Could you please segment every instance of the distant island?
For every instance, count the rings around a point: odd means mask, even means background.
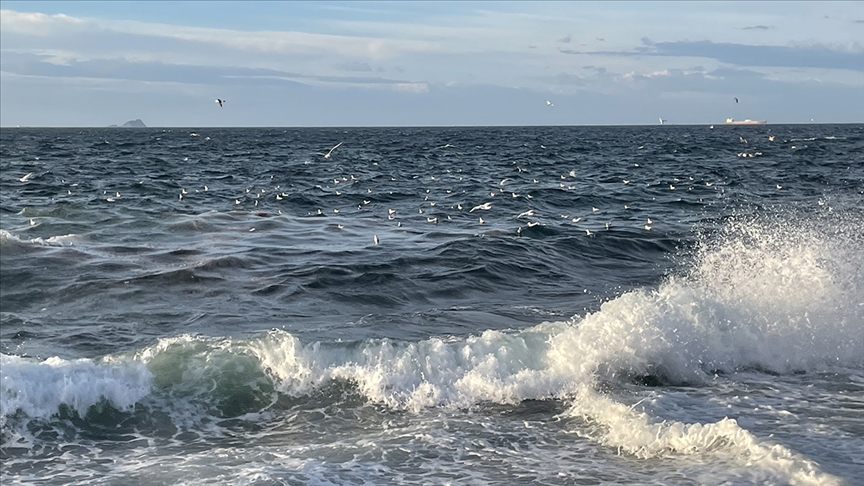
[[[141,119],[136,119],[127,122],[120,126],[121,127],[146,127],[146,126]],[[118,127],[118,125],[109,125],[109,127]]]

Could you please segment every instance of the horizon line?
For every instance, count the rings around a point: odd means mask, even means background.
[[[728,124],[724,122],[706,123],[665,123],[643,124],[639,123],[627,124],[555,124],[551,125],[539,124],[511,125],[238,125],[234,126],[222,125],[159,125],[139,127],[126,127],[118,125],[65,125],[0,125],[0,129],[31,128],[62,129],[60,128],[76,129],[80,128],[97,129],[147,129],[156,128],[161,129],[212,128],[287,128],[295,129],[312,128],[339,128],[343,129],[350,128],[513,128],[536,127],[649,127],[690,126],[730,126],[739,127],[751,125]],[[766,123],[752,126],[805,125],[849,125],[864,124],[864,120],[853,122],[792,122]]]

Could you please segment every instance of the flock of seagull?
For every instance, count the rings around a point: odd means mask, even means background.
[[[525,221],[526,228],[531,228],[543,224],[538,221],[531,219],[535,217],[536,209],[528,209],[515,215],[515,219],[520,222]],[[269,191],[261,189],[253,194],[251,189],[247,187],[244,199],[234,199],[234,205],[240,205],[251,196],[254,201],[254,206],[257,207],[261,196]],[[439,211],[437,214],[427,215],[425,220],[429,223],[438,224],[442,219],[451,221],[452,217]],[[491,210],[493,206],[492,200],[472,206],[466,213],[472,213]],[[333,179],[333,190],[335,195],[342,195],[341,191],[335,188],[340,182],[349,182],[354,183],[360,181],[352,175],[349,179],[345,177]],[[511,179],[505,178],[499,182],[497,191],[490,191],[489,198],[506,194],[503,188]],[[326,159],[330,159],[336,150],[342,146],[343,142],[339,142],[327,151],[313,153]],[[278,202],[290,196],[279,185],[272,189],[276,192],[275,198]],[[433,212],[437,202],[429,201],[428,193],[431,191],[427,189],[424,198],[424,204],[428,204],[427,210]],[[573,223],[579,223],[584,217],[562,214],[561,217],[567,219]],[[106,202],[113,202],[120,198],[121,194],[115,191],[113,197],[104,192]],[[387,208],[387,220],[396,220],[397,209]],[[646,231],[651,231],[654,221],[650,218],[646,218],[645,224],[640,227]],[[737,154],[741,157],[753,157],[761,155],[761,152],[751,152],[745,151]],[[564,190],[573,190],[575,186],[559,181],[558,188]],[[511,191],[510,195],[513,199],[523,197],[530,200],[533,196],[529,194],[523,196]],[[571,170],[568,174],[560,176],[561,181],[566,181],[567,177],[576,178],[576,172]],[[25,183],[33,176],[32,172],[20,177],[19,182]],[[357,206],[358,210],[362,209],[372,201],[365,198]],[[189,191],[183,187],[178,195],[178,199],[182,201]],[[457,203],[450,208],[459,212],[463,211],[462,203]],[[584,229],[586,236],[594,236],[597,232],[590,229]],[[215,101],[220,107],[224,106],[225,100],[218,97]],[[205,184],[201,190],[195,189],[194,192],[209,192],[209,187]],[[486,222],[483,217],[478,215],[477,224],[482,225]],[[373,243],[377,245],[381,242],[377,235],[373,235]],[[516,230],[516,235],[521,235],[523,231],[521,223]],[[604,227],[608,231],[612,226],[612,222],[605,222]],[[592,207],[590,212],[595,213],[601,212],[600,208]],[[314,215],[324,215],[324,210],[318,209]],[[451,148],[452,144],[448,143],[438,148]],[[419,207],[417,212],[424,215],[424,207]],[[669,184],[669,190],[674,191],[676,188],[674,184]],[[622,183],[626,185],[631,181],[627,179],[623,179]],[[739,141],[744,144],[749,143],[742,137]],[[538,184],[538,179],[532,178],[531,183]],[[546,100],[547,106],[554,106],[551,101]],[[713,183],[705,182],[705,187],[711,187]],[[269,213],[256,213],[260,216],[267,216]],[[333,213],[338,214],[340,209],[334,208]],[[397,226],[401,228],[402,222],[397,220]],[[629,205],[624,204],[624,210],[630,209]],[[773,141],[775,136],[771,135],[768,141]],[[522,172],[522,168],[516,167],[517,172]],[[337,228],[342,229],[344,225],[338,224]],[[71,188],[66,193],[72,195]],[[367,189],[367,193],[371,194],[371,189]],[[280,208],[277,214],[283,214]],[[432,181],[436,176],[429,176]],[[783,186],[777,185],[778,191]],[[396,180],[391,177],[391,182]],[[31,220],[31,225],[36,224]],[[637,168],[640,164],[634,164]],[[451,190],[445,191],[450,194]],[[143,184],[144,180],[138,183]],[[253,227],[250,231],[254,231]]]
[[[440,210],[436,202],[429,200],[430,188],[423,196],[423,205],[418,208],[418,214],[425,214],[426,222],[436,224],[454,219],[444,210]],[[278,185],[272,188],[255,190],[247,187],[243,197],[234,199],[234,206],[252,200],[256,209],[264,194],[275,191],[275,199],[280,202],[291,195]],[[537,209],[527,209],[514,214],[514,219],[520,223],[515,233],[520,237],[523,232],[523,222],[526,229],[543,225],[536,217]],[[491,200],[470,206],[466,212],[461,202],[453,205],[449,208],[458,212],[477,213],[476,225],[484,225],[487,221],[478,213],[492,210],[495,202]],[[508,196],[512,199],[522,198],[528,201],[534,197],[530,194],[523,195],[503,190],[512,179],[504,178],[499,181],[495,190],[489,191],[489,198]],[[560,175],[560,179],[550,185],[548,180],[544,184],[545,189],[554,188],[568,191],[576,189],[571,180],[577,178],[576,170],[572,170],[568,173]],[[334,195],[342,196],[339,184],[352,185],[361,181],[352,175],[332,179],[332,185],[328,182],[329,189],[321,186],[322,189],[332,190]],[[314,152],[314,154],[329,160],[344,143],[340,142],[325,152]],[[357,209],[361,210],[371,203],[372,189],[366,188],[366,196],[357,205]],[[107,191],[102,191],[106,202],[114,202],[122,197],[117,190],[110,196]],[[573,216],[561,213],[560,217],[574,224],[583,220],[583,216]],[[646,218],[641,228],[645,231],[651,231],[654,223],[651,218]],[[391,221],[397,218],[397,210],[388,207],[386,217]],[[31,172],[18,179],[22,183],[29,182],[35,173]],[[181,202],[190,191],[183,187],[177,196]],[[309,212],[309,216],[322,216],[326,213],[321,208],[313,213]],[[194,193],[207,192],[211,189],[206,184],[200,189],[194,189]],[[595,236],[598,230],[584,229],[586,236]],[[600,207],[591,206],[591,214],[602,214]],[[602,227],[609,231],[612,227],[612,222],[605,222]],[[377,235],[373,235],[373,243],[377,245],[381,241]],[[689,191],[693,189],[695,182],[691,175]],[[532,178],[529,183],[534,184],[542,183],[536,178]],[[707,188],[713,187],[713,183],[705,181],[703,185]],[[676,190],[676,186],[670,183],[667,188],[671,191]],[[628,179],[622,179],[621,183],[626,185],[632,182]],[[333,214],[339,214],[340,208],[332,208]],[[270,216],[265,212],[257,212],[257,216]],[[447,175],[456,176],[447,168]],[[622,209],[629,210],[630,206],[625,204]],[[402,227],[402,221],[397,221],[397,227]],[[437,176],[429,175],[430,180],[435,180]],[[525,171],[517,166],[515,170],[519,172]],[[447,188],[446,192],[449,196],[453,191]],[[439,148],[454,146],[449,143]],[[67,194],[72,195],[71,189],[67,189]],[[742,137],[740,143],[748,143]],[[339,224],[338,228],[343,229],[345,225]],[[395,178],[391,176],[390,180],[396,182]],[[783,189],[778,183],[777,189]],[[29,224],[34,225],[32,218]],[[768,140],[773,140],[773,134]],[[634,167],[640,167],[637,162]],[[461,182],[463,176],[458,176]],[[658,186],[649,183],[648,186]],[[278,214],[283,214],[280,208]],[[137,184],[144,184],[143,180]],[[248,231],[255,231],[254,227]],[[461,173],[461,168],[456,171]],[[676,183],[680,180],[675,178]]]

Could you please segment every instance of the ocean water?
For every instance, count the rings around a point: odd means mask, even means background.
[[[0,138],[0,478],[3,484],[166,485],[516,484],[851,485],[864,476],[864,125],[767,125],[741,126],[387,128],[3,129]]]

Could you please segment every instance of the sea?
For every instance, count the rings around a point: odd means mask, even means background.
[[[0,133],[0,483],[47,485],[856,485],[864,476],[864,124],[638,126],[282,128],[4,128]]]

